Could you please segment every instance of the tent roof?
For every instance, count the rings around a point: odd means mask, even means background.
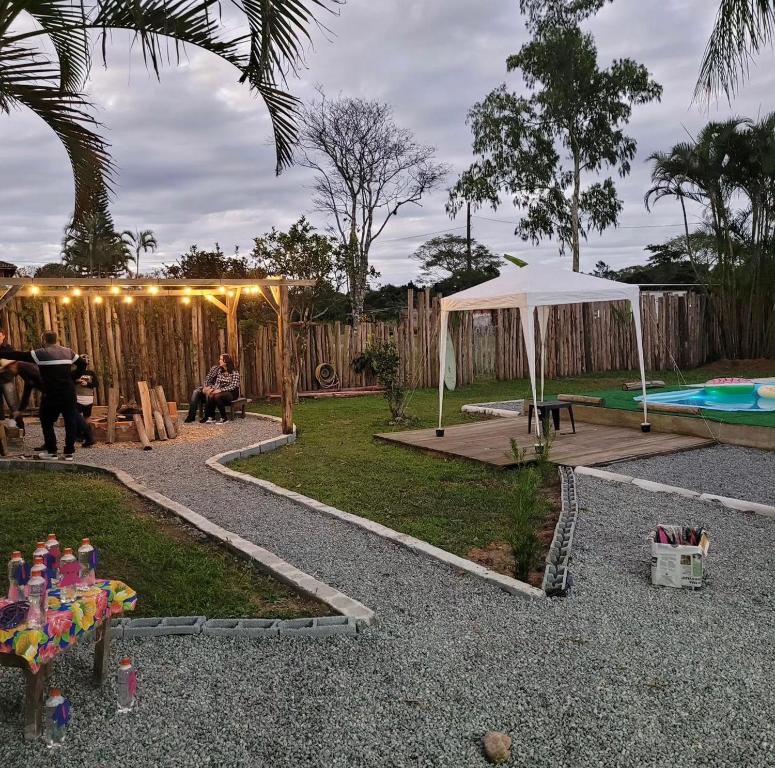
[[[528,265],[522,268],[509,264],[503,268],[499,277],[441,299],[441,310],[448,311],[478,309],[496,309],[516,307],[529,307],[601,301],[624,300],[638,300],[640,290],[637,285],[617,282],[547,265]]]

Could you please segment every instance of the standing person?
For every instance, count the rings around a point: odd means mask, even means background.
[[[239,397],[240,375],[236,369],[232,357],[224,352],[219,359],[219,368],[215,383],[207,397],[207,402],[204,417],[200,420],[202,424],[214,419],[216,407],[220,413],[219,423],[226,422],[226,405]]]
[[[192,394],[190,401],[188,414],[184,423],[191,423],[195,421],[198,408],[201,403],[206,402],[208,397],[214,386],[220,370],[220,365],[216,364],[208,372],[201,387],[197,387]]]
[[[22,396],[17,408],[13,415],[17,425],[20,429],[24,430],[23,412],[27,410],[33,390],[43,391],[43,383],[38,366],[33,363],[14,361],[6,361],[8,364],[6,370],[22,379],[24,386]],[[36,450],[44,450],[42,447]]]
[[[80,377],[75,378],[77,407],[79,417],[78,422],[78,436],[82,441],[82,447],[88,448],[95,444],[91,427],[88,420],[91,416],[95,398],[95,391],[99,385],[97,374],[92,370],[86,369]],[[81,357],[88,366],[88,356],[83,354]]]
[[[45,443],[45,450],[38,455],[41,459],[57,459],[57,441],[54,425],[59,416],[63,417],[65,425],[64,461],[73,461],[74,457],[78,415],[75,385],[72,369],[74,365],[76,378],[82,376],[87,364],[79,355],[69,348],[58,344],[57,334],[52,331],[47,331],[42,334],[42,347],[28,352],[21,352],[10,350],[3,353],[9,359],[34,363],[39,367],[44,389],[39,411],[39,415]]]
[[[7,342],[7,336],[5,330],[0,326],[0,422],[4,417],[3,400],[7,404],[9,411],[9,416],[13,416],[18,410],[18,402],[15,381],[15,373],[10,363],[10,359],[5,353],[14,350]],[[24,429],[24,424],[16,417],[16,426],[20,429]]]

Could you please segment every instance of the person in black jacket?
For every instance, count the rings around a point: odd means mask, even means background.
[[[54,425],[61,414],[65,423],[65,436],[64,459],[71,462],[74,458],[78,417],[75,380],[83,374],[86,368],[86,362],[70,348],[59,345],[56,332],[47,331],[42,334],[42,347],[28,352],[9,351],[3,352],[6,359],[35,363],[39,368],[43,386],[43,395],[40,406],[39,415],[45,443],[45,451],[38,455],[41,459],[57,459],[57,441]]]
[[[17,394],[15,382],[15,373],[12,369],[12,365],[3,365],[11,358],[7,358],[6,352],[12,351],[12,347],[7,343],[7,337],[4,329],[0,327],[0,421],[4,420],[4,414],[3,401],[7,403],[10,417],[18,410]],[[23,421],[20,426],[19,420],[16,419],[17,428],[23,429]]]

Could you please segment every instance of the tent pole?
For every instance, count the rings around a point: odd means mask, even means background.
[[[544,402],[545,384],[545,369],[546,347],[547,324],[548,314],[548,308],[545,306],[539,306],[537,309],[539,325],[539,330],[541,342],[541,394],[540,401]]]
[[[448,332],[448,312],[443,310],[440,313],[439,344],[439,378],[438,385],[439,389],[438,396],[439,403],[438,422],[438,427],[436,431],[436,437],[444,437],[444,430],[442,426],[444,387],[444,379],[446,364],[447,334]]]
[[[541,419],[539,414],[537,404],[536,371],[535,328],[533,315],[534,307],[528,305],[519,307],[523,334],[526,350],[533,401],[534,409],[536,437],[540,442],[541,438]]]
[[[635,325],[637,350],[638,352],[642,391],[643,420],[641,427],[643,432],[650,432],[651,426],[648,421],[647,393],[646,386],[644,356],[642,334],[642,328],[640,302],[640,294],[636,299],[631,297],[630,301]]]

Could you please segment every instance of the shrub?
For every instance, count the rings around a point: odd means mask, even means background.
[[[513,506],[511,510],[511,523],[509,535],[509,541],[515,561],[516,578],[525,581],[535,565],[541,548],[537,533],[537,526],[545,516],[547,504],[541,493],[542,480],[540,472],[533,468],[527,468],[518,473]]]
[[[371,369],[380,385],[385,388],[384,397],[388,404],[393,422],[402,423],[406,420],[405,413],[407,398],[406,384],[401,369],[400,355],[393,341],[375,341],[371,340],[359,361],[354,362],[367,366]]]

